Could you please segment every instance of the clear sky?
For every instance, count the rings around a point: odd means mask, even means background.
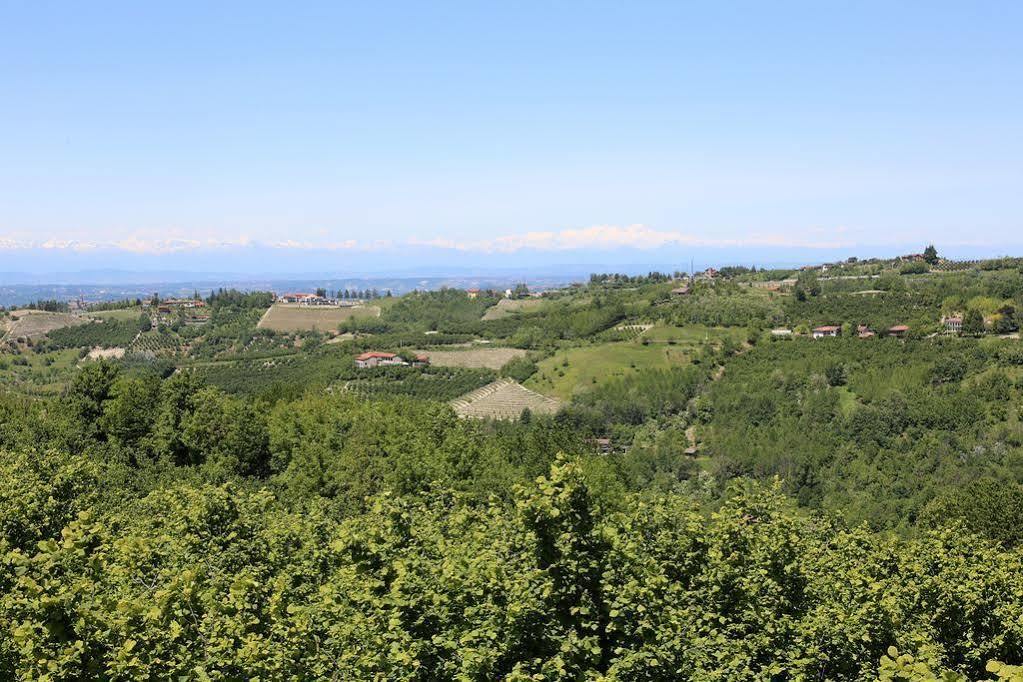
[[[824,244],[956,243],[1021,244],[1023,228],[1023,2],[617,2],[467,3],[419,2],[60,2],[0,0],[0,248],[74,240],[148,250],[167,240],[282,243],[337,247],[381,241],[435,243],[482,249],[630,243],[655,247],[668,238],[703,243]]]

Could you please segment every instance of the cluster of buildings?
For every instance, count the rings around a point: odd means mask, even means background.
[[[812,339],[831,338],[840,336],[842,331],[842,327],[838,325],[822,325],[811,330]],[[909,326],[900,324],[888,328],[886,335],[897,338],[904,338],[910,330]],[[857,337],[861,339],[873,338],[878,334],[868,326],[862,324],[857,326]],[[772,336],[779,338],[785,338],[793,336],[793,330],[785,328],[778,328],[771,331]]]
[[[143,309],[150,308],[153,324],[168,324],[172,322],[177,313],[178,319],[188,325],[200,325],[209,322],[211,316],[206,312],[207,304],[203,299],[167,299],[153,304],[148,301],[143,301]]]
[[[280,303],[296,304],[304,306],[354,307],[363,303],[362,299],[345,299],[319,295],[315,293],[290,292],[275,295],[275,302]]]
[[[810,336],[815,339],[838,337],[842,332],[842,327],[838,325],[822,325],[812,329]],[[941,323],[946,334],[957,335],[962,333],[963,318],[959,315],[942,317]],[[910,326],[902,324],[898,324],[886,329],[886,335],[897,338],[905,338],[910,331]],[[867,325],[859,324],[856,329],[856,336],[861,339],[873,338],[878,334]],[[779,338],[785,338],[793,336],[793,330],[785,328],[778,328],[771,331],[772,336]]]
[[[372,368],[380,366],[406,366],[421,367],[429,365],[430,361],[428,356],[424,354],[418,354],[407,361],[401,356],[393,353],[383,352],[369,351],[356,356],[355,361],[356,367],[361,369]]]
[[[290,292],[277,295],[275,300],[279,303],[287,303],[298,304],[308,306],[337,306],[341,304],[338,299],[331,298],[312,293],[298,293]]]
[[[496,295],[503,293],[498,290],[489,289],[485,290],[476,287],[465,289],[465,293],[469,299],[476,299],[485,294]],[[512,298],[517,297],[517,292],[510,288],[506,288],[503,292],[504,298]],[[521,295],[523,296],[527,295],[532,298],[538,298],[543,296],[543,292],[533,291]]]
[[[841,326],[833,325],[825,325],[814,328],[811,333],[812,338],[816,339],[841,336]],[[901,324],[888,328],[886,335],[897,338],[904,338],[910,330],[909,326]],[[857,325],[857,337],[861,339],[872,338],[876,336],[876,332],[866,325]]]

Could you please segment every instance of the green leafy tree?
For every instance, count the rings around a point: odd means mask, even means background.
[[[962,325],[962,330],[964,334],[976,336],[983,334],[985,330],[984,320],[980,311],[974,308],[968,308],[964,315]]]

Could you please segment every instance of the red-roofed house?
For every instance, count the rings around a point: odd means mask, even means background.
[[[480,293],[480,289],[476,288],[471,288],[466,290],[467,294],[470,299],[474,299],[478,297]]]
[[[404,360],[396,354],[383,352],[364,352],[355,358],[355,363],[358,368],[370,368],[385,365],[402,365],[406,364]]]
[[[906,325],[896,325],[889,328],[888,333],[891,336],[899,338],[904,337],[908,332],[910,328]]]

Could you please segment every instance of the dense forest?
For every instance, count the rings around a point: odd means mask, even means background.
[[[217,291],[205,299],[201,323],[133,301],[97,310],[95,320],[4,344],[0,371],[0,679],[27,680],[932,680],[1020,679],[1023,654],[1023,349],[1018,333],[1023,287],[1018,262],[976,264],[847,262],[824,269],[776,272],[734,267],[701,276],[608,274],[541,296],[522,288],[510,297],[449,289],[373,300],[380,314],[346,317],[333,328],[272,329],[259,324],[274,301],[270,294]],[[516,412],[513,418],[467,418],[458,405],[508,382],[545,392],[558,409]],[[434,362],[364,367],[354,361],[364,353],[433,356]],[[980,320],[975,330],[948,332],[942,318],[972,313]],[[841,328],[839,338],[813,339],[802,331],[827,323]],[[903,336],[884,333],[895,323],[910,327]]]

